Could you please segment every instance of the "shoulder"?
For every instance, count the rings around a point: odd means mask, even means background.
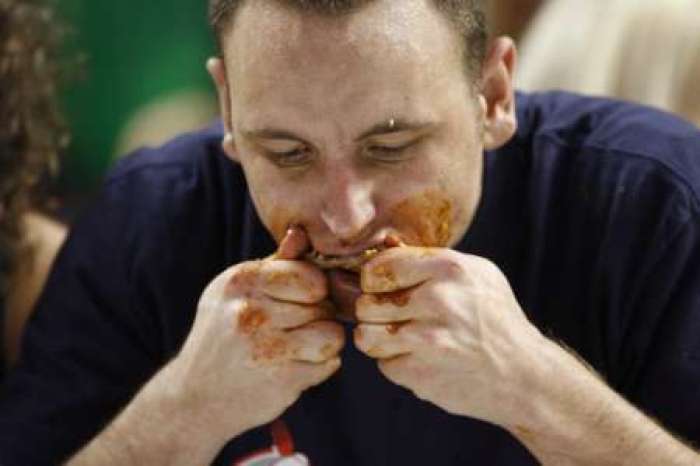
[[[205,252],[216,249],[220,255],[225,242],[230,242],[237,238],[234,229],[246,220],[245,213],[249,202],[245,180],[239,165],[228,159],[220,148],[221,130],[218,125],[202,131],[183,135],[159,147],[141,149],[121,160],[108,175],[100,192],[72,228],[68,244],[71,260],[94,261],[94,250],[110,251],[112,263],[118,258],[128,274],[139,264],[171,266],[165,259],[185,258],[202,262],[208,259]]]
[[[653,186],[664,186],[684,198],[691,210],[700,211],[700,129],[675,116],[652,108],[611,99],[587,97],[563,92],[518,94],[519,129],[513,143],[530,163],[555,169],[565,167],[570,171],[580,172],[595,166],[595,172],[614,184],[634,181],[639,184],[646,180]]]
[[[564,92],[545,92],[541,93],[519,93],[517,98],[519,127],[517,138],[536,138],[549,137],[569,146],[588,146],[634,153],[652,158],[660,158],[664,155],[661,150],[670,148],[684,151],[691,148],[697,150],[700,143],[700,130],[692,124],[672,114],[646,106],[609,98],[593,97]]]
[[[239,164],[229,159],[221,149],[222,127],[218,124],[201,131],[182,135],[159,147],[141,149],[123,159],[109,174],[99,194],[74,226],[68,243],[72,258],[91,257],[96,249],[109,251],[113,262],[118,259],[131,279],[137,267],[168,269],[179,267],[194,269],[194,264],[200,264],[202,268],[219,267],[226,262],[237,262],[247,237],[257,235],[261,230],[248,192],[246,180]]]
[[[108,174],[97,202],[98,213],[104,218],[109,218],[109,213],[104,208],[105,204],[112,210],[127,216],[130,225],[141,222],[147,222],[150,229],[174,216],[180,218],[195,210],[203,214],[218,214],[221,208],[240,209],[246,201],[247,186],[240,166],[226,156],[220,146],[222,135],[222,126],[218,123],[201,131],[184,134],[159,147],[143,148],[122,159]]]
[[[221,124],[217,123],[200,131],[183,134],[158,147],[146,147],[139,149],[120,160],[107,176],[105,184],[107,186],[137,179],[144,175],[148,176],[151,181],[156,183],[172,181],[179,178],[185,178],[201,175],[201,171],[208,166],[215,168],[234,168],[233,163],[225,155],[220,147],[222,132]]]

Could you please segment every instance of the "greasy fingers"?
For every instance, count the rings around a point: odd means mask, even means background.
[[[331,304],[324,301],[317,304],[300,304],[282,301],[273,301],[269,299],[264,299],[259,302],[264,306],[266,315],[269,317],[270,325],[279,329],[291,329],[303,326],[315,321],[328,320],[334,319],[335,313]]]
[[[317,321],[287,332],[287,337],[291,345],[291,359],[302,362],[315,363],[319,363],[336,358],[344,345],[345,339],[343,327],[335,322],[327,321]]]
[[[276,300],[310,304],[317,303],[325,298],[328,290],[326,277],[320,270],[310,264],[298,261],[278,260],[263,261],[260,270],[258,285],[260,290],[266,295]]]
[[[403,327],[409,326],[411,323],[394,323],[390,324],[362,324],[357,327],[354,332],[354,339],[356,347],[368,356],[377,359],[381,359],[394,358],[401,355],[409,354],[412,350],[410,343],[403,335]]]
[[[414,355],[410,354],[404,354],[392,358],[380,359],[378,362],[378,368],[383,375],[396,384],[410,389],[415,380],[429,380],[434,375],[427,365],[421,365]],[[414,391],[414,394],[419,395],[419,394]]]
[[[364,294],[359,297],[355,303],[357,321],[368,323],[389,323],[397,321],[405,321],[418,318],[420,311],[423,307],[415,295],[419,292],[419,288],[410,288],[384,293],[368,294]]]
[[[289,383],[295,385],[301,390],[317,385],[323,382],[335,373],[341,366],[341,358],[336,356],[320,363],[297,362],[291,361],[287,370]]]
[[[299,258],[310,246],[310,241],[306,232],[301,227],[295,226],[290,226],[280,244],[273,258],[284,260],[291,260]]]
[[[413,287],[436,277],[443,276],[457,266],[445,258],[451,253],[444,249],[415,247],[407,246],[387,249],[363,266],[361,273],[361,289],[366,293],[390,292],[402,289]]]

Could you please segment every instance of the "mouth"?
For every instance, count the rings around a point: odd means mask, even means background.
[[[383,244],[367,249],[359,253],[351,255],[344,255],[340,256],[332,255],[324,255],[315,250],[306,254],[305,259],[321,269],[341,269],[352,272],[358,273],[363,265],[369,261],[386,248]]]

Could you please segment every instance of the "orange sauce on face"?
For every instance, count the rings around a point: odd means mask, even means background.
[[[275,208],[271,209],[267,225],[271,234],[278,244],[280,243],[285,236],[289,226],[298,223],[294,221],[295,215],[291,212],[284,208]]]
[[[396,205],[392,210],[391,216],[393,224],[401,234],[403,239],[407,244],[415,246],[444,247],[449,244],[452,234],[453,208],[452,202],[446,195],[434,190],[430,190],[409,198]]]

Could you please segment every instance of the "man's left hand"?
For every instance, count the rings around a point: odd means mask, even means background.
[[[355,332],[355,345],[367,355],[378,360],[380,370],[393,382],[411,390],[417,397],[431,402],[453,414],[473,417],[503,425],[519,422],[527,414],[520,412],[522,392],[526,391],[539,350],[546,340],[528,320],[519,305],[503,273],[489,260],[443,248],[405,247],[389,248],[364,266],[361,275],[362,295],[355,304],[359,324]]]

